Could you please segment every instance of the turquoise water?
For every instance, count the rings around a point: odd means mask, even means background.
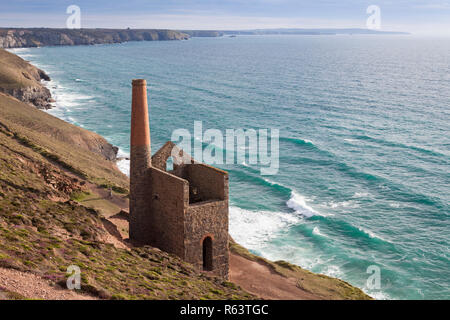
[[[50,113],[104,136],[125,154],[129,151],[130,83],[132,78],[146,78],[149,84],[149,100],[153,153],[169,139],[174,128],[188,128],[192,133],[194,120],[203,120],[203,128],[276,128],[280,130],[280,169],[276,176],[260,176],[259,167],[243,164],[220,166],[230,172],[231,209],[230,214],[230,233],[239,242],[254,252],[267,258],[288,260],[310,270],[341,278],[363,289],[374,297],[390,299],[450,299],[449,214],[450,186],[450,41],[409,37],[361,36],[245,36],[234,38],[195,38],[188,41],[130,43],[114,45],[20,49],[15,52],[46,70],[53,80],[49,85],[58,104]],[[381,289],[369,289],[367,267],[377,265],[381,271]],[[126,171],[127,161],[122,161],[119,166]]]

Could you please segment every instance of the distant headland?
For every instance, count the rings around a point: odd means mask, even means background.
[[[7,48],[37,47],[48,46],[55,46],[66,45],[70,46],[77,45],[83,45],[106,44],[121,43],[131,41],[147,41],[170,40],[186,40],[190,36],[180,31],[152,29],[145,30],[137,29],[65,29],[43,28],[0,28],[0,48]]]
[[[156,29],[77,29],[39,28],[0,28],[0,48],[23,48],[27,47],[87,45],[120,43],[132,41],[150,41],[173,40],[186,40],[192,37],[219,37],[229,35],[235,36],[238,35],[345,35],[406,35],[409,33],[401,32],[392,32],[353,28],[345,29],[290,29],[286,28],[274,29],[232,30],[178,30]]]

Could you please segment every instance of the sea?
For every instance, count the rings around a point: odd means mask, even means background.
[[[262,175],[259,165],[247,161],[215,165],[230,172],[230,234],[236,241],[256,254],[269,259],[289,261],[311,271],[342,279],[360,288],[376,299],[450,299],[450,40],[409,36],[361,35],[321,36],[271,35],[206,38],[193,38],[187,41],[132,42],[108,45],[51,47],[16,49],[12,51],[47,72],[52,79],[47,85],[56,101],[49,113],[76,125],[98,133],[120,148],[119,157],[129,155],[131,80],[135,78],[147,79],[153,153],[172,137],[174,130],[183,128],[193,133],[194,121],[202,121],[203,130],[252,129],[279,130],[279,169],[274,175]],[[129,160],[117,162],[124,174],[129,172]],[[249,157],[254,150],[248,147],[245,151]]]

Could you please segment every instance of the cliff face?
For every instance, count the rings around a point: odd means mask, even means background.
[[[50,93],[48,89],[42,86],[35,86],[33,87],[18,88],[12,89],[8,89],[0,88],[0,91],[8,94],[16,98],[21,101],[29,103],[35,106],[40,109],[49,109],[52,107],[50,103],[52,101]]]
[[[122,29],[60,29],[38,28],[30,29],[0,29],[0,48],[11,48],[34,47],[46,46],[73,45],[84,45],[105,44],[120,43],[130,41],[147,41],[170,40],[185,40],[189,38],[188,34],[177,31],[168,30]]]
[[[50,109],[52,100],[50,92],[41,82],[41,80],[48,81],[50,80],[49,76],[43,71],[33,66],[24,60],[17,56],[4,50],[0,49],[0,91],[9,94],[22,101],[33,105],[40,109]]]
[[[0,48],[0,91],[30,105],[39,109],[50,109],[52,100],[50,92],[41,82],[41,80],[47,81],[51,79],[41,70],[33,66],[19,57]],[[38,110],[29,109],[25,112],[23,108],[9,109],[5,103],[0,111],[0,115],[13,119],[18,119],[16,115],[21,114],[21,122],[29,128],[41,133],[49,135],[54,139],[60,140],[83,148],[101,155],[108,160],[115,160],[117,153],[117,148],[108,143],[103,137],[83,129],[68,124],[45,113],[38,112]]]

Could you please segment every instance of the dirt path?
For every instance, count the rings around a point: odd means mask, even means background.
[[[113,192],[112,197],[110,197],[110,193],[107,189],[99,187],[93,183],[87,182],[87,185],[90,190],[93,191],[102,197],[103,199],[112,203],[121,209],[124,210],[128,211],[129,205],[128,199],[123,196],[118,195],[114,193]]]
[[[10,269],[0,268],[0,300],[5,299],[7,294],[1,292],[6,290],[12,292],[20,294],[20,295],[30,299],[59,300],[95,300],[96,298],[78,293],[72,290],[67,290],[51,285],[51,282],[33,274]]]
[[[230,253],[230,281],[240,286],[246,291],[264,299],[273,300],[316,300],[321,298],[303,290],[302,290],[296,286],[296,280],[292,278],[287,278],[273,272],[266,266],[254,261],[249,260],[233,253]]]

